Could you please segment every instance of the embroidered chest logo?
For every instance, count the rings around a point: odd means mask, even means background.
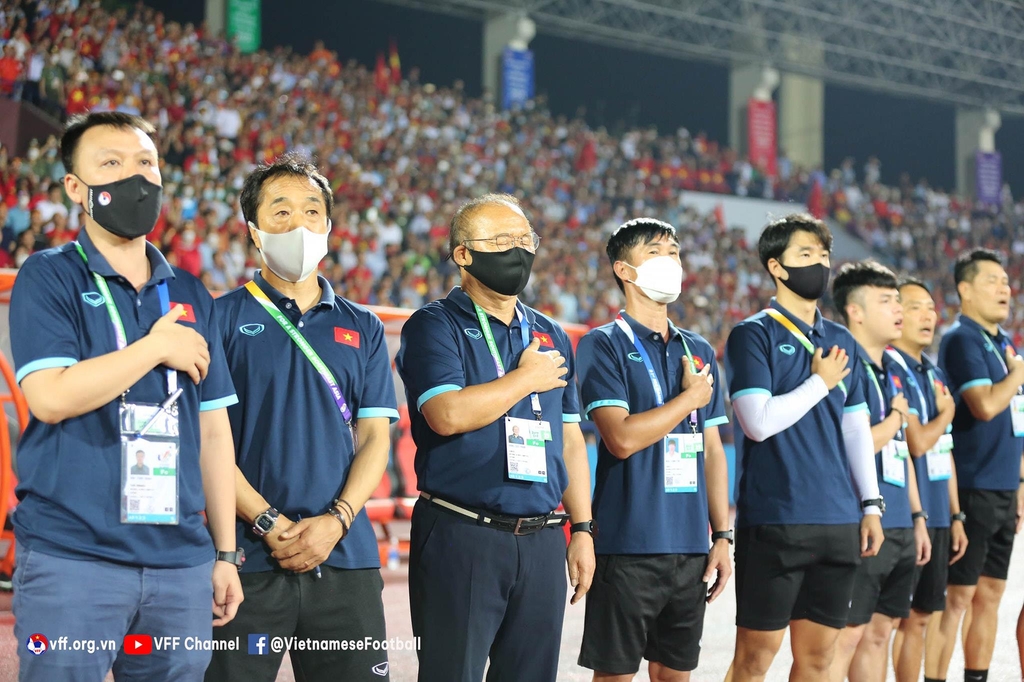
[[[483,336],[482,332],[479,330],[471,328],[467,328],[463,331],[468,337],[472,339],[477,340],[481,339]]]
[[[97,308],[101,306],[105,303],[105,299],[103,295],[97,292],[85,292],[81,295],[84,302],[93,307]]]
[[[639,353],[635,352],[628,353],[629,360],[639,363],[643,363],[643,360]]]
[[[779,346],[779,351],[787,355],[791,355],[795,354],[795,347],[789,344],[783,344]]]
[[[253,323],[249,324],[246,324],[239,327],[239,331],[247,336],[254,337],[258,335],[264,331],[265,327],[263,324]]]

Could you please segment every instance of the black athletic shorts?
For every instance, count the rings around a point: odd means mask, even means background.
[[[913,609],[921,613],[931,613],[945,611],[947,581],[949,566],[951,537],[949,528],[930,528],[929,533],[932,545],[931,559],[927,565],[918,568],[919,575],[912,605]]]
[[[857,567],[861,561],[859,524],[842,525],[766,525],[741,528],[736,531],[735,580],[737,603],[737,626],[759,631],[774,631],[786,628],[791,620],[807,619],[829,627],[840,628],[846,625]]]
[[[586,596],[585,630],[578,665],[608,674],[623,675],[637,673],[642,657],[678,671],[691,671],[697,667],[704,620],[708,584],[702,581],[707,562],[707,555],[664,554],[660,555],[599,555],[592,585]]]
[[[1016,529],[1016,491],[995,491],[960,488],[959,493],[961,509],[966,515],[965,530],[968,540],[967,552],[961,560],[948,568],[948,584],[970,586],[977,585],[979,577],[983,576],[1006,581]]]
[[[864,558],[856,573],[853,595],[848,621],[849,625],[867,625],[875,612],[893,618],[905,618],[909,616],[915,586],[916,568],[916,547],[913,528],[892,528],[883,530],[885,538],[877,556]]]

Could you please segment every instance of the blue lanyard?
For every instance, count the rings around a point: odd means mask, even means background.
[[[657,375],[652,362],[645,348],[624,319],[620,316],[616,318],[616,324],[631,341],[642,359],[650,379],[655,395],[655,399],[658,407],[664,406],[664,395],[660,380]],[[689,425],[695,434],[697,431],[697,418],[696,409],[689,414]],[[695,371],[693,360],[687,345],[683,339],[684,349],[690,363],[691,370]]]

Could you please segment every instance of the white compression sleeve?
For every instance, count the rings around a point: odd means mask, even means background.
[[[823,379],[817,373],[813,375],[791,392],[778,396],[770,396],[763,394],[750,394],[741,396],[733,401],[733,410],[739,423],[747,437],[756,442],[760,442],[787,429],[798,421],[815,405],[828,395],[829,391]]]
[[[858,496],[861,501],[879,498],[879,490],[869,415],[865,410],[843,414],[843,435],[849,466]],[[863,510],[864,515],[881,513],[877,507],[871,506]]]

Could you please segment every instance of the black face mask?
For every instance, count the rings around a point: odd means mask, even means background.
[[[830,268],[820,263],[812,265],[800,267],[785,266],[780,263],[789,275],[788,279],[782,280],[787,288],[803,299],[816,301],[822,297],[826,291],[829,283],[830,273]]]
[[[159,217],[162,199],[162,186],[153,183],[138,174],[116,182],[101,185],[87,186],[86,207],[88,213],[98,224],[112,234],[128,239],[132,239],[147,235],[153,230]]]
[[[465,267],[466,271],[491,290],[506,296],[518,296],[525,288],[529,280],[535,254],[523,248],[516,247],[506,251],[498,252],[485,252],[468,249],[473,257],[473,263]]]

